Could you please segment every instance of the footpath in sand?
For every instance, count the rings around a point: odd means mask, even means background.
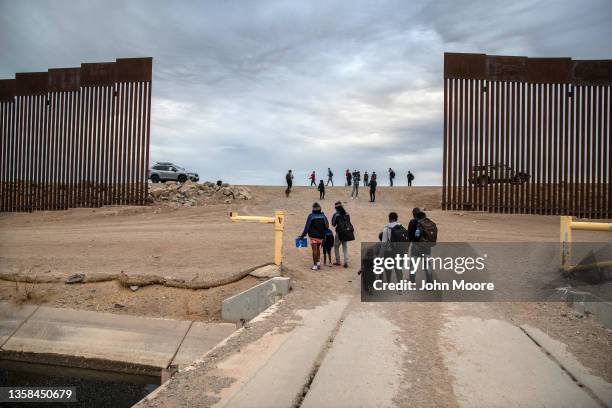
[[[563,303],[360,303],[356,261],[359,257],[359,241],[375,240],[390,210],[396,210],[404,223],[413,206],[426,207],[431,218],[439,224],[439,241],[543,241],[556,242],[558,238],[558,217],[442,212],[433,207],[434,195],[419,189],[381,189],[377,203],[371,204],[363,199],[349,200],[347,188],[329,189],[322,209],[331,216],[334,200],[343,199],[357,229],[357,241],[350,246],[350,269],[325,267],[317,272],[309,271],[310,255],[308,250],[293,248],[292,239],[300,232],[312,201],[318,198],[314,189],[300,188],[287,200],[278,188],[261,189],[260,194],[268,197],[249,213],[264,214],[277,208],[287,211],[284,270],[294,280],[294,291],[270,310],[247,325],[141,402],[140,406],[319,407],[390,406],[604,406],[612,404],[612,338],[610,332],[591,320],[578,317]],[[603,241],[610,238],[585,233],[575,236],[579,240]]]

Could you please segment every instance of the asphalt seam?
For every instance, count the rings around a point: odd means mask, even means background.
[[[316,376],[325,357],[333,345],[334,340],[341,328],[349,312],[349,310],[352,300],[347,303],[347,304],[336,324],[328,337],[324,346],[315,360],[313,367],[304,386],[302,391],[293,407],[294,408],[300,408],[306,396],[310,390],[310,387]]]
[[[190,323],[182,338],[177,347],[173,355],[166,366],[166,369],[170,368],[180,349],[190,330],[194,323],[194,321],[190,321]]]
[[[23,320],[13,331],[7,338],[0,346],[0,350],[4,350],[3,348],[12,337],[16,334],[18,330],[20,330],[27,321],[38,311],[41,306],[42,305],[37,305],[37,306],[34,311]]]
[[[520,330],[534,343],[537,345],[548,358],[561,368],[561,370],[567,374],[570,378],[578,387],[582,389],[602,407],[606,408],[608,405],[603,401],[586,385],[578,380],[578,378],[567,368],[551,353],[545,348],[523,328],[519,326]]]

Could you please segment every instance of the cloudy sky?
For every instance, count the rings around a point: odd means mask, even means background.
[[[395,168],[403,182],[406,169],[416,173],[416,185],[433,185],[441,183],[442,111],[442,67],[444,51],[551,57],[566,56],[578,59],[612,59],[612,0],[550,1],[525,0],[441,1],[329,1],[165,1],[0,0],[0,78],[12,78],[15,72],[38,71],[50,68],[77,66],[82,62],[114,61],[118,57],[153,56],[154,65],[151,160],[172,161],[199,172],[203,179],[222,179],[233,183],[280,184],[288,167],[294,169],[298,183],[313,169],[322,175],[330,165],[339,179],[345,168],[377,171],[381,176],[389,166]]]

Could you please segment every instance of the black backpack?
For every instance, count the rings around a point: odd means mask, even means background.
[[[391,178],[395,178],[395,176],[396,176],[394,171],[391,171],[390,176]]]
[[[437,243],[437,236],[438,230],[436,224],[428,218],[424,218],[417,221],[419,230],[420,228],[421,234],[420,241],[422,242]]]
[[[336,229],[337,235],[341,241],[352,241],[355,239],[354,232],[354,228],[352,225],[348,216],[339,216],[338,217]]]
[[[408,231],[403,225],[399,224],[390,229],[391,230],[390,242],[409,242],[409,235]]]

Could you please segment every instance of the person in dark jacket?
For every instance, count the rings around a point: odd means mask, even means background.
[[[320,198],[321,200],[325,198],[325,185],[323,180],[320,180],[320,182],[318,186],[318,190],[320,194]]]
[[[423,233],[419,227],[419,220],[426,219],[426,214],[417,207],[415,207],[412,212],[413,216],[407,228],[409,237],[410,247],[410,257],[419,257],[423,256],[426,261],[431,254],[431,247],[426,243],[421,242],[422,235]],[[426,277],[426,282],[432,282],[433,280],[432,272],[426,263],[423,267]],[[416,270],[410,270],[410,282],[416,282]]]
[[[412,185],[412,181],[414,180],[414,176],[412,172],[411,174],[411,171],[408,171],[407,176],[407,184],[410,188]]]
[[[333,173],[329,167],[328,168],[328,179],[326,185],[329,185],[331,183],[332,186],[334,186],[333,179]]]
[[[375,202],[376,197],[376,193],[377,183],[376,179],[372,179],[369,184],[370,190],[370,202]]]
[[[347,182],[347,186],[351,186],[352,179],[352,175],[349,169],[347,169],[345,173],[346,178]]]
[[[369,175],[367,171],[366,170],[363,177],[364,183],[364,187],[367,187],[369,184]]]
[[[340,254],[339,249],[341,245],[343,249],[344,263],[344,268],[348,268],[348,241],[342,239],[338,230],[339,224],[344,221],[350,222],[350,215],[346,211],[340,201],[335,203],[335,212],[332,218],[332,224],[336,229],[335,241],[334,242],[335,260],[334,265],[341,265],[340,260]]]
[[[291,168],[287,173],[285,177],[286,178],[287,188],[285,191],[286,197],[289,197],[292,187],[293,178],[294,178]]]
[[[308,235],[310,239],[313,256],[313,265],[312,270],[320,270],[320,250],[325,234],[325,230],[329,228],[329,222],[324,213],[322,212],[319,204],[316,201],[313,205],[312,213],[308,217],[303,231],[300,237],[302,238]]]

